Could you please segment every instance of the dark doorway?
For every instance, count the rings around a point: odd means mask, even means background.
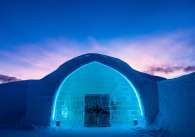
[[[109,127],[110,125],[110,115],[109,102],[110,98],[108,94],[87,94],[85,97],[85,115],[84,126],[87,127]]]

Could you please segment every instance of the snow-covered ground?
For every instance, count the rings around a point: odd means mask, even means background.
[[[64,130],[60,129],[53,129],[49,128],[51,129],[45,129],[27,130],[0,130],[0,137],[170,137],[165,131],[159,130],[148,130],[138,129],[134,130],[126,129],[119,129],[101,128],[97,129],[93,128],[87,129],[68,129]]]

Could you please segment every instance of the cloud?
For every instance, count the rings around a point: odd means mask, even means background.
[[[163,77],[163,74],[170,77],[172,75],[175,73],[177,73],[177,76],[179,76],[183,74],[188,74],[186,73],[194,72],[195,70],[195,65],[193,66],[153,66],[146,68],[148,69],[144,71],[147,73],[149,73],[155,75],[162,75]]]
[[[183,32],[178,32],[154,35],[141,36],[136,38],[114,38],[108,40],[100,41],[90,36],[87,41],[81,42],[73,40],[69,40],[64,38],[50,39],[43,41],[35,43],[31,43],[14,46],[14,47],[18,47],[10,50],[0,50],[0,64],[1,68],[0,73],[5,74],[12,75],[24,79],[31,79],[33,78],[38,79],[46,75],[56,69],[60,65],[66,61],[76,56],[87,53],[92,52],[100,53],[105,54],[119,58],[125,61],[132,67],[140,71],[142,71],[157,75],[163,76],[168,78],[177,76],[194,71],[195,61],[195,43],[192,38],[192,32],[186,31],[181,31]]]
[[[17,79],[16,77],[5,76],[7,75],[1,75],[0,73],[0,85],[2,83],[6,83],[15,81],[19,81],[21,79]]]
[[[186,72],[190,72],[195,71],[195,66],[188,66],[184,68],[185,73]]]

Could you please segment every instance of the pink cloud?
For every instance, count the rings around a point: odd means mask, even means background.
[[[0,55],[8,58],[9,60],[5,62],[1,61],[0,66],[2,66],[0,73],[5,74],[12,75],[22,79],[38,79],[55,70],[58,66],[62,64],[66,61],[76,56],[86,53],[93,52],[105,54],[119,58],[127,62],[131,66],[136,69],[140,71],[146,71],[152,74],[157,75],[168,77],[173,77],[187,73],[183,70],[175,70],[168,74],[162,71],[148,71],[151,67],[155,66],[159,67],[164,66],[191,66],[195,64],[195,60],[192,59],[195,54],[195,47],[190,45],[188,39],[183,39],[185,33],[177,32],[162,35],[158,35],[144,36],[132,39],[125,38],[125,39],[120,38],[112,39],[102,42],[100,42],[94,38],[89,38],[87,42],[82,42],[84,43],[63,39],[50,39],[42,42],[29,44],[19,45],[20,48],[14,49],[15,52],[7,51],[0,51]],[[9,63],[11,62],[15,62],[15,64]]]

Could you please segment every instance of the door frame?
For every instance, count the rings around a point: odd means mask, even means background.
[[[88,93],[90,94],[85,94],[84,97],[83,101],[84,100],[83,118],[84,122],[83,120],[83,126],[88,128],[91,127],[110,127],[111,123],[110,124],[111,113],[110,109],[108,109],[109,113],[108,121],[108,125],[106,126],[98,126],[98,123],[97,126],[85,126],[85,117],[86,111],[85,113],[86,109],[86,103],[85,99],[86,101],[86,96],[98,96],[96,97],[101,96],[107,96],[108,98],[108,108],[110,108],[110,94],[106,93],[100,94],[102,93],[91,93],[93,94]]]

